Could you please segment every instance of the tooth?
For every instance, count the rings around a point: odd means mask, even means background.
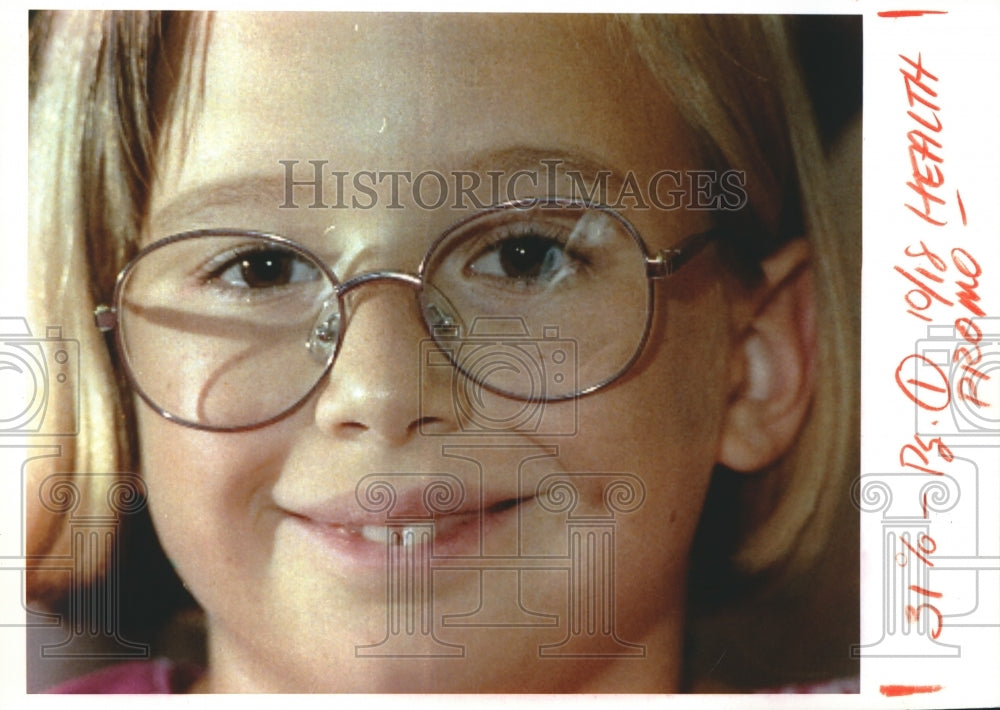
[[[384,526],[370,525],[365,525],[360,528],[360,533],[363,538],[370,541],[380,543],[384,543],[387,541],[388,533],[388,528]]]
[[[360,535],[365,539],[377,543],[386,544],[392,535],[394,544],[405,546],[413,545],[418,538],[418,534],[421,529],[427,529],[423,526],[419,527],[409,526],[393,526],[365,525],[360,528]],[[434,530],[431,526],[431,540],[434,536]]]

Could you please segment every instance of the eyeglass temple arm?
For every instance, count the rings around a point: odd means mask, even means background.
[[[677,244],[670,248],[659,250],[654,256],[646,258],[647,277],[657,279],[666,278],[674,273],[700,253],[718,234],[717,229],[689,236]]]

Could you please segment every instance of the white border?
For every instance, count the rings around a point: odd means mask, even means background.
[[[921,52],[926,66],[940,78],[947,186],[961,190],[970,225],[963,228],[955,211],[948,226],[933,234],[941,245],[963,246],[976,256],[984,270],[980,291],[988,316],[1000,316],[1000,267],[998,198],[1000,191],[1000,140],[995,129],[1000,108],[995,75],[1000,63],[1000,5],[989,0],[898,2],[858,0],[826,0],[810,3],[772,0],[751,5],[732,2],[618,3],[616,11],[763,12],[863,14],[865,57],[863,202],[864,272],[862,471],[868,473],[898,472],[898,446],[914,433],[912,407],[901,395],[890,374],[923,333],[923,325],[906,316],[902,298],[907,290],[893,268],[905,247],[929,234],[904,208],[909,165],[906,151],[907,111],[898,54]],[[1000,627],[953,629],[946,625],[941,640],[962,644],[961,659],[863,659],[861,696],[676,696],[572,697],[573,707],[618,704],[639,707],[826,707],[831,708],[988,706],[1000,703]],[[25,314],[26,146],[27,7],[0,9],[3,106],[0,121],[0,153],[3,157],[3,315]],[[0,706],[39,707],[54,701],[50,696],[24,696],[24,629],[0,628]],[[863,516],[863,644],[877,637],[880,599],[872,592],[879,584],[880,522],[868,514]],[[888,699],[878,689],[885,683],[943,685],[941,692]],[[567,698],[484,696],[473,701],[484,707],[506,707],[513,703],[563,704]],[[983,475],[1000,470],[995,448],[962,449],[960,454],[975,461]],[[942,539],[960,540],[976,531],[961,528],[970,521],[940,517],[936,523]],[[877,17],[880,10],[941,9],[948,15],[893,20]],[[546,2],[547,11],[608,11],[606,2]],[[59,703],[131,707],[135,698],[60,698]],[[997,553],[996,499],[979,503],[994,519],[981,554]],[[399,696],[338,698],[335,702],[362,707],[404,702]],[[145,698],[143,703],[182,702],[190,704],[246,701],[242,698]],[[405,703],[415,709],[463,702],[460,698],[407,697]],[[536,2],[513,0],[493,9],[505,11],[538,11]],[[0,539],[20,536],[16,521],[0,520]],[[293,702],[328,708],[331,698],[297,696]],[[16,492],[17,471],[5,471],[4,495]],[[378,9],[416,9],[412,2],[378,2]],[[305,2],[290,2],[283,9],[330,9]],[[273,7],[273,2],[242,2],[241,9]],[[452,5],[435,1],[418,9],[451,10]],[[350,2],[337,8],[373,9],[371,4]],[[136,7],[170,7],[176,3],[136,3]],[[979,582],[1000,585],[1000,573]]]

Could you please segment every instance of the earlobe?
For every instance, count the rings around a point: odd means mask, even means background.
[[[807,240],[799,239],[787,245],[763,263],[765,281],[759,292],[758,305],[750,322],[736,343],[733,351],[734,387],[726,415],[719,447],[718,462],[734,470],[748,472],[760,470],[780,458],[791,446],[804,421],[812,400],[816,356],[815,315]]]

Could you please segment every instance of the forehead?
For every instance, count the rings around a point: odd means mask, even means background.
[[[694,167],[676,112],[633,53],[601,16],[566,15],[267,13],[221,13],[213,19],[204,57],[204,90],[188,141],[167,141],[151,202],[153,214],[172,196],[245,174],[271,173],[282,178],[280,160],[329,160],[331,169],[355,171],[490,169],[489,155],[514,155],[518,146],[531,146],[533,155],[546,152],[587,156],[590,162],[621,172],[652,173],[657,170]]]

